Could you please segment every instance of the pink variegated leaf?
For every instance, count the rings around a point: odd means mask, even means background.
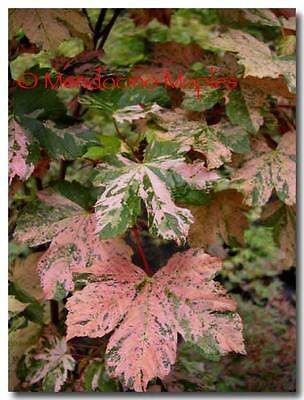
[[[219,175],[213,171],[208,171],[201,162],[196,161],[192,164],[182,163],[176,166],[174,170],[190,185],[196,187],[200,189],[206,189],[210,183],[219,179]]]
[[[35,384],[38,382],[42,381],[43,391],[52,392],[59,392],[66,381],[70,372],[74,370],[76,363],[73,357],[69,353],[68,347],[65,337],[61,338],[50,334],[45,336],[41,336],[37,346],[33,347],[26,353],[24,362],[27,367],[29,372],[26,378],[26,384],[31,385]]]
[[[106,361],[109,374],[120,379],[124,387],[139,391],[145,391],[150,380],[156,377],[163,378],[169,374],[171,366],[175,363],[178,333],[186,340],[194,341],[204,348],[204,338],[211,338],[220,353],[224,354],[230,351],[245,353],[242,335],[242,326],[239,316],[235,314],[236,304],[219,284],[212,280],[221,265],[220,259],[210,256],[202,251],[189,250],[174,255],[165,266],[150,278],[136,266],[126,269],[118,263],[107,269],[99,265],[92,265],[92,276],[87,286],[68,299],[66,306],[68,310],[67,325],[67,339],[78,336],[101,337],[113,331],[106,350]]]
[[[81,291],[74,293],[72,297],[68,300],[67,307],[69,311],[67,322],[68,330],[67,335],[68,339],[78,336],[100,337],[112,331],[122,319],[128,308],[131,304],[136,295],[136,287],[145,277],[145,273],[139,268],[129,263],[122,257],[117,257],[112,260],[111,266],[105,266],[101,264],[95,264],[90,271],[96,278],[97,282],[90,283]]]
[[[27,180],[30,176],[34,170],[34,165],[26,160],[29,154],[27,146],[28,142],[27,138],[25,133],[19,124],[15,120],[11,120],[9,126],[10,137],[9,138],[9,182],[10,184],[15,176],[22,180]]]
[[[96,227],[95,215],[89,213],[71,201],[57,194],[50,192],[40,192],[39,197],[41,201],[31,206],[19,219],[15,233],[15,237],[18,241],[27,243],[31,246],[36,246],[46,243],[51,242],[50,246],[37,263],[45,298],[49,299],[54,298],[59,300],[63,298],[74,289],[73,272],[87,272],[95,261],[106,266],[110,265],[113,259],[118,256],[124,259],[128,259],[132,253],[131,249],[119,238],[101,241],[95,233]]]

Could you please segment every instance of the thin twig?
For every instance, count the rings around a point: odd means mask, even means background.
[[[40,177],[35,177],[35,181],[36,187],[38,191],[43,189],[42,180]]]
[[[96,349],[100,349],[101,347],[102,346],[94,345],[87,345],[78,343],[71,346],[74,346],[72,347],[79,348],[83,348]]]
[[[102,27],[105,17],[107,10],[108,9],[101,9],[95,25],[94,33],[93,38],[94,44],[94,46],[97,50],[97,43],[102,33]]]
[[[281,116],[284,120],[287,125],[288,125],[289,129],[293,130],[296,129],[296,125],[291,121],[290,120],[286,115],[285,113],[284,113],[280,110],[278,110]]]
[[[59,306],[57,301],[55,300],[50,300],[50,310],[51,322],[56,326],[58,324],[59,320]]]
[[[137,227],[136,226],[132,228],[133,235],[136,243],[139,254],[143,262],[144,269],[147,275],[150,277],[153,275],[152,271],[148,262],[146,258],[144,250],[141,243],[140,236],[139,232]]]
[[[102,49],[106,41],[115,22],[122,10],[123,9],[115,9],[114,13],[108,24],[105,27],[100,34],[100,37],[102,37],[101,41],[100,41],[96,47],[97,48]]]
[[[90,28],[93,33],[94,33],[94,28],[91,21],[86,9],[87,8],[82,8],[82,10],[86,17]]]
[[[72,162],[68,160],[61,160],[60,163],[59,178],[60,180],[64,180],[65,178],[66,173],[67,169],[68,166],[71,165]]]
[[[296,105],[286,104],[288,105],[278,104],[277,103],[276,107],[283,108],[292,108],[290,109],[296,108]]]

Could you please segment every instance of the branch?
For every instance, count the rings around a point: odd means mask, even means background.
[[[108,37],[113,26],[115,22],[122,10],[123,9],[115,9],[114,13],[111,19],[108,24],[102,31],[99,36],[103,38],[101,40],[96,47],[97,48],[102,49]]]
[[[86,17],[90,28],[93,33],[94,33],[94,28],[91,21],[86,9],[87,8],[82,8],[82,10]]]
[[[51,322],[56,326],[58,324],[59,320],[59,306],[57,301],[55,300],[50,300],[50,310]]]
[[[105,17],[107,10],[108,9],[101,9],[95,26],[93,38],[94,43],[94,47],[97,48],[97,43],[100,37],[101,37],[102,31],[101,32],[102,27]]]
[[[139,232],[137,227],[136,226],[132,228],[132,232],[136,243],[139,254],[143,262],[144,270],[149,277],[151,277],[153,274],[145,255],[145,253],[141,243],[140,236]]]
[[[63,180],[65,179],[66,171],[67,171],[67,167],[72,164],[72,161],[68,160],[61,160],[60,163],[59,175],[58,179]]]

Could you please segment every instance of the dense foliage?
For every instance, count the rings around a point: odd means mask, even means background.
[[[9,301],[10,391],[128,391],[295,391],[295,213],[296,191],[295,74],[296,29],[293,9],[10,9],[10,56],[9,174],[10,196],[9,232],[10,238]]]

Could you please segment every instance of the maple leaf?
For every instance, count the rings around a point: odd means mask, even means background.
[[[69,371],[73,371],[75,367],[76,363],[73,357],[69,353],[65,337],[61,338],[53,335],[48,335],[46,336],[42,336],[39,341],[38,346],[31,349],[28,352],[25,356],[25,365],[29,368],[29,372],[26,378],[26,383],[32,385],[42,380],[43,391],[49,391],[59,392],[61,388],[66,381],[67,380]]]
[[[111,164],[102,164],[99,169],[99,173],[96,178],[96,184],[106,188],[95,204],[97,223],[97,230],[102,238],[106,238],[121,234],[134,225],[141,209],[141,198],[146,206],[150,231],[155,236],[160,236],[169,240],[174,240],[180,243],[185,241],[192,218],[190,211],[176,206],[171,197],[170,189],[174,188],[174,176],[191,186],[200,189],[207,189],[207,182],[220,178],[215,172],[208,172],[202,164],[187,164],[179,150],[178,144],[170,142],[158,142],[152,141],[146,150],[143,163],[136,163],[122,156],[112,158]]]
[[[37,266],[45,297],[49,299],[54,298],[59,300],[65,297],[68,292],[74,289],[74,283],[72,277],[72,272],[87,272],[95,259],[107,264],[120,252],[121,257],[129,257],[132,253],[130,248],[120,239],[101,241],[95,233],[96,228],[95,215],[89,213],[75,203],[51,191],[43,191],[38,194],[39,202],[35,203],[20,216],[15,233],[16,240],[27,244],[32,247],[51,242],[50,246],[40,259]]]
[[[44,297],[43,292],[40,285],[40,281],[37,268],[37,265],[40,259],[44,252],[37,252],[29,254],[26,258],[16,258],[13,263],[11,268],[10,275],[10,280],[18,287],[18,291],[22,292],[29,298],[35,299],[39,301],[42,301]]]
[[[9,358],[8,366],[9,368],[8,372],[9,378],[9,391],[16,391],[19,383],[18,365],[21,359],[25,352],[28,348],[36,343],[39,337],[41,329],[41,325],[35,323],[27,320],[27,325],[15,330],[9,332],[9,340],[8,344],[9,352],[8,356]]]
[[[202,94],[201,92],[198,99],[197,96],[197,91],[192,89],[185,89],[184,91],[185,95],[183,99],[182,106],[185,109],[190,111],[199,112],[205,111],[210,109],[221,100],[224,96],[224,91],[220,89],[216,89],[208,87],[205,87]]]
[[[43,50],[55,50],[63,41],[68,39],[72,36],[76,35],[87,41],[90,30],[86,16],[77,10],[69,9],[36,9],[11,9],[9,15],[10,27],[10,31],[13,36],[15,34],[21,29],[31,42],[42,46]]]
[[[245,18],[254,23],[258,23],[263,25],[272,26],[276,26],[280,27],[281,26],[280,19],[269,9],[259,9],[254,8],[250,9],[242,9],[242,12]]]
[[[136,64],[132,69],[129,76],[136,78],[151,79],[151,76],[159,82],[164,82],[166,79],[166,75],[168,72],[174,76],[179,73],[184,74],[188,71],[190,66],[196,62],[201,61],[204,56],[204,51],[200,46],[194,43],[190,43],[186,45],[172,41],[167,41],[164,43],[157,43],[153,46],[151,58],[151,62],[149,65],[141,64]]]
[[[277,262],[282,266],[283,269],[287,269],[295,265],[296,257],[296,223],[295,212],[292,207],[286,206],[283,202],[277,201],[266,205],[262,213],[261,218],[263,225],[272,227],[274,238],[284,256]]]
[[[145,391],[150,380],[155,377],[163,378],[169,373],[171,365],[175,362],[178,332],[186,341],[193,341],[203,346],[203,337],[212,337],[219,353],[224,354],[231,351],[245,354],[240,317],[234,312],[236,305],[221,286],[212,279],[221,266],[220,258],[212,257],[200,250],[189,250],[183,253],[177,253],[168,261],[167,265],[150,278],[142,270],[135,266],[126,268],[118,262],[110,268],[95,264],[91,271],[94,281],[68,299],[66,306],[69,312],[67,318],[67,340],[77,336],[101,337],[114,330],[107,347],[106,353],[107,367],[110,375],[119,378],[125,386],[136,391]]]
[[[220,123],[210,126],[207,125],[205,121],[192,121],[187,119],[185,113],[181,110],[175,110],[175,112],[169,111],[161,112],[158,117],[159,125],[166,131],[155,131],[154,135],[160,139],[170,139],[176,141],[181,144],[183,150],[188,152],[191,148],[195,151],[203,154],[206,158],[208,170],[218,168],[223,164],[231,161],[232,151],[241,152],[248,150],[248,140],[246,131],[240,131],[239,127],[230,124],[222,121]]]
[[[24,303],[19,301],[14,295],[9,295],[8,301],[8,305],[9,317],[14,317],[20,313],[25,310],[25,309],[28,305],[28,303]]]
[[[266,105],[266,97],[262,90],[255,87],[248,85],[243,81],[239,84],[239,88],[231,91],[228,97],[229,101],[226,105],[227,116],[233,124],[239,125],[251,133],[257,133],[260,127],[264,121],[262,114],[263,109]]]
[[[27,162],[27,158],[29,154],[28,147],[27,149],[28,141],[26,135],[24,131],[21,127],[15,120],[11,120],[9,124],[9,130],[10,134],[9,141],[9,182],[10,184],[15,176],[16,176],[23,180],[27,180],[30,176],[34,170],[34,164]]]
[[[222,241],[228,245],[231,239],[235,240],[242,245],[244,241],[243,236],[244,231],[248,226],[248,221],[245,213],[249,210],[243,203],[243,196],[234,190],[226,190],[212,194],[209,204],[198,206],[191,206],[189,207],[194,217],[195,222],[191,226],[188,239],[189,243],[192,247],[199,247],[203,248],[210,253],[212,248]]]
[[[150,106],[152,107],[144,108],[140,105],[136,105],[128,106],[118,110],[113,114],[113,118],[118,122],[131,122],[135,120],[147,117],[150,114],[157,114],[162,108],[157,104],[155,103]]]
[[[248,77],[240,79],[239,83],[243,87],[243,83],[247,86],[251,88],[253,93],[255,92],[257,95],[258,105],[260,102],[261,96],[259,92],[263,92],[268,95],[270,94],[274,96],[281,96],[287,99],[291,105],[295,105],[295,94],[290,92],[283,77],[275,79],[273,78],[265,77],[261,79],[259,78],[248,76]],[[255,107],[256,103],[252,102],[251,104]]]
[[[86,147],[91,143],[95,143],[93,139],[89,137],[89,131],[84,124],[73,125],[72,127],[62,128],[57,128],[55,124],[50,120],[44,121],[42,122],[34,118],[22,115],[20,118],[22,127],[31,134],[45,150],[48,154],[48,155],[54,159],[58,159],[73,160],[84,154]]]
[[[278,198],[288,205],[294,205],[296,201],[296,165],[295,161],[296,143],[296,135],[294,131],[289,131],[283,135],[276,149],[272,151],[265,143],[260,145],[260,150],[253,154],[253,158],[246,162],[241,169],[237,170],[231,179],[232,184],[231,186],[244,193],[247,205],[257,205],[261,206],[267,203],[272,193],[275,188]]]
[[[263,25],[270,26],[274,26],[284,28],[291,30],[296,30],[296,17],[288,15],[286,19],[286,16],[280,15],[276,16],[275,11],[268,9],[259,9],[253,8],[251,9],[242,9],[245,18],[254,23],[257,23]]]
[[[295,79],[295,63],[281,60],[273,54],[268,45],[260,41],[253,36],[243,31],[232,29],[230,29],[226,32],[221,34],[217,37],[210,39],[210,45],[225,51],[235,53],[238,59],[239,64],[244,65],[244,77],[249,76],[260,78],[266,77],[277,78],[284,76],[288,82],[291,90],[293,85],[292,81]]]
[[[84,372],[83,377],[83,388],[89,392],[93,391],[108,392],[114,392],[118,391],[118,385],[117,381],[110,379],[107,374],[105,370],[105,366],[104,361],[100,358],[96,358],[92,360],[87,366]]]

